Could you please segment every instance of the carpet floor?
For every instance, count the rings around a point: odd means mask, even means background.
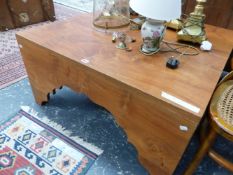
[[[67,131],[62,129],[62,127],[46,118],[40,118],[35,115],[35,112],[32,114],[27,113],[31,110],[28,106],[18,112],[1,124],[0,129],[0,174],[4,175],[8,175],[12,174],[17,175],[44,175],[42,174],[51,175],[85,175],[89,169],[98,157],[98,156],[102,151],[90,144],[85,142],[78,137],[71,137]]]
[[[39,25],[45,25],[51,22],[43,22],[41,23],[32,25],[4,32],[0,32],[0,89],[1,89],[14,83],[26,77],[27,77],[26,71],[24,66],[20,52],[18,46],[15,36],[15,33],[22,30],[29,28],[35,27]],[[57,21],[65,20],[70,17],[71,17],[80,13],[80,12],[74,9],[66,7],[66,6],[58,4],[55,3],[55,9]]]

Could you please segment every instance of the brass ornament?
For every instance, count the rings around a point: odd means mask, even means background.
[[[170,28],[173,29],[178,30],[182,29],[183,24],[181,20],[177,19],[173,20],[171,20],[171,21],[164,24],[168,27],[166,28]]]
[[[28,23],[30,20],[30,19],[27,13],[21,13],[20,12],[19,17],[20,22],[24,23]]]
[[[208,0],[195,0],[197,1],[197,5],[195,7],[194,12],[190,13],[189,17],[186,20],[182,28],[177,34],[177,39],[180,40],[187,41],[195,43],[201,43],[207,39],[205,30],[204,29],[204,22],[206,15],[205,17],[204,10],[204,3],[208,2],[206,1]]]

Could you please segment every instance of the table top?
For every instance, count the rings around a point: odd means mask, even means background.
[[[96,71],[138,90],[151,96],[167,102],[193,114],[198,117],[202,117],[208,105],[210,99],[233,47],[233,31],[227,30],[222,28],[206,25],[206,31],[208,39],[213,43],[213,49],[209,52],[202,52],[196,56],[182,56],[180,59],[180,65],[178,69],[174,70],[165,67],[166,62],[169,57],[178,55],[171,52],[160,52],[151,56],[146,56],[140,53],[139,48],[142,42],[140,35],[140,31],[131,31],[127,32],[129,36],[135,37],[138,40],[134,43],[131,43],[132,52],[127,52],[123,50],[116,49],[115,44],[113,44],[111,35],[101,32],[96,31],[92,25],[92,16],[89,14],[83,14],[64,21],[61,21],[21,31],[17,33],[18,37],[22,37],[36,44],[41,47],[48,49],[80,64],[83,64]],[[176,32],[171,30],[167,30],[165,36],[165,40],[172,42],[176,42]]]

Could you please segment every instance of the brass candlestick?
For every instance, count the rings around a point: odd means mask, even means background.
[[[202,41],[206,40],[206,34],[204,28],[204,22],[205,18],[204,9],[204,3],[208,2],[206,1],[208,0],[195,0],[197,1],[197,5],[195,7],[194,12],[190,13],[190,14],[183,26],[183,27],[177,34],[177,36],[178,40],[189,41],[195,43],[202,43]]]

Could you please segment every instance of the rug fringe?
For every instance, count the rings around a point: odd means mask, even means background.
[[[64,135],[68,137],[79,144],[96,154],[99,155],[103,153],[103,152],[104,151],[90,143],[88,143],[84,141],[80,137],[76,136],[70,136],[72,135],[72,131],[68,130],[61,125],[57,123],[52,121],[46,116],[40,117],[38,116],[38,112],[36,111],[32,108],[28,106],[21,106],[21,109],[26,112],[48,125],[52,127],[60,132]]]

